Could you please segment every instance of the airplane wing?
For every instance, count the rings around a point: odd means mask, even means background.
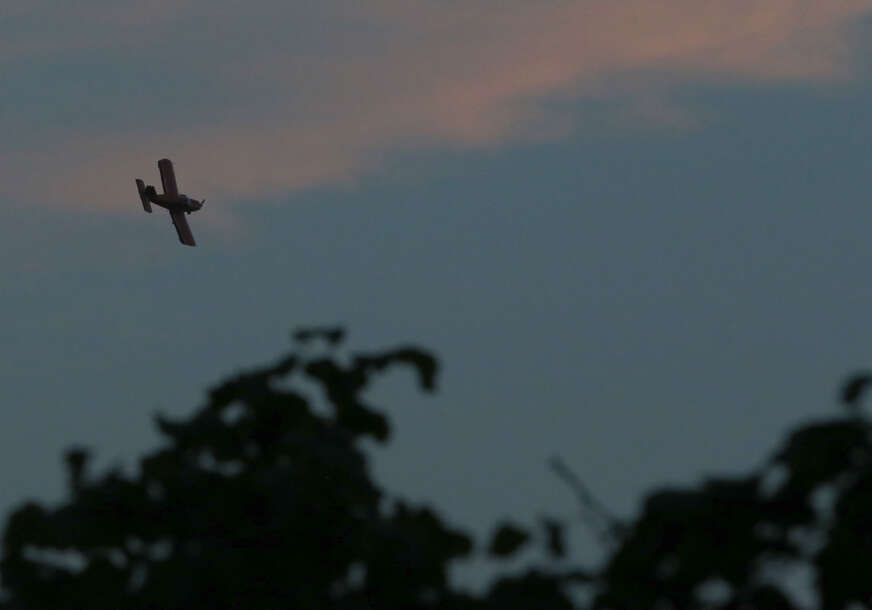
[[[185,245],[192,246],[196,245],[193,235],[185,217],[185,213],[180,210],[171,210],[170,213],[172,220],[177,232],[180,242]]]
[[[169,159],[164,158],[158,161],[158,167],[160,172],[164,194],[174,197],[178,195],[178,189],[172,163]]]

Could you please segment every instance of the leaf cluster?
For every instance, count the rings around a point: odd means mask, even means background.
[[[447,576],[448,563],[473,552],[473,539],[461,530],[447,526],[433,509],[390,498],[373,482],[361,441],[364,437],[383,444],[391,435],[387,417],[363,398],[374,377],[400,365],[412,369],[423,392],[435,391],[438,362],[432,354],[413,346],[342,358],[335,353],[344,337],[343,329],[315,328],[295,332],[298,348],[269,365],[235,375],[209,390],[207,402],[187,419],[174,420],[157,414],[155,422],[166,444],[141,458],[135,476],[114,469],[98,477],[88,473],[89,450],[75,447],[66,453],[70,499],[54,509],[28,502],[11,515],[3,536],[0,575],[9,597],[2,609],[141,609],[152,608],[341,609],[493,608],[492,599],[506,599],[508,587],[546,593],[566,605],[556,579],[507,580],[486,596],[475,597],[451,589]],[[326,344],[327,354],[310,355],[312,342]],[[318,398],[327,404],[326,412],[313,406]]]

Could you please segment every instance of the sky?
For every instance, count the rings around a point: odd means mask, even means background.
[[[57,503],[65,494],[60,452],[73,443],[94,447],[98,465],[130,464],[160,442],[150,423],[155,410],[182,417],[202,404],[206,387],[239,370],[267,362],[290,348],[289,331],[298,326],[339,323],[347,327],[352,352],[412,343],[431,349],[443,362],[438,394],[421,397],[410,374],[388,377],[372,396],[395,423],[390,445],[371,449],[376,478],[398,495],[437,506],[448,521],[482,536],[497,518],[531,523],[541,514],[574,515],[573,495],[546,469],[546,459],[559,453],[616,514],[630,516],[654,486],[695,484],[707,476],[737,474],[763,463],[786,431],[810,419],[838,415],[835,392],[845,374],[872,364],[869,204],[872,128],[872,0],[662,0],[542,0],[299,2],[210,0],[60,3],[47,0],[7,0],[0,11],[0,350],[0,514],[30,498]],[[167,213],[143,214],[133,179],[159,184],[156,159],[172,158],[181,190],[208,203],[189,219],[199,246],[180,246]],[[575,534],[575,558],[595,557],[591,541]],[[470,583],[477,568],[466,566],[455,576]]]

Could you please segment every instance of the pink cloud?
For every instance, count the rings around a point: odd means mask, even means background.
[[[156,182],[155,159],[169,155],[180,166],[181,187],[214,200],[280,196],[301,188],[346,182],[379,166],[386,153],[407,148],[442,146],[483,147],[563,135],[573,130],[574,116],[551,109],[549,100],[595,98],[613,101],[636,121],[689,127],[695,119],[671,101],[666,82],[713,81],[836,83],[854,79],[860,42],[851,30],[872,8],[872,0],[733,0],[729,3],[709,0],[608,0],[478,1],[381,0],[363,5],[332,4],[325,37],[337,45],[317,44],[304,53],[294,34],[306,30],[306,22],[289,26],[287,37],[253,38],[244,56],[203,66],[223,79],[234,107],[244,109],[218,125],[144,126],[138,133],[62,133],[50,143],[34,141],[23,147],[30,153],[0,148],[0,176],[31,187],[40,199],[113,209],[130,204],[134,176]],[[87,16],[75,19],[97,39],[93,44],[114,44],[117,29],[143,27],[159,32],[173,14],[165,0],[153,0],[145,10],[132,12],[106,6],[102,26],[87,25]],[[238,5],[227,1],[205,4],[191,0],[178,9],[187,16],[209,9],[211,20],[232,36],[237,18],[275,20],[283,14],[280,3]],[[0,44],[0,57],[28,50]],[[82,41],[73,36],[54,43],[74,46]]]

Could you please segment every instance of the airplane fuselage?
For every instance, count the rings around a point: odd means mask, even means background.
[[[146,189],[146,195],[151,202],[159,206],[169,210],[180,210],[189,213],[199,210],[202,206],[202,202],[193,199],[182,194],[176,196],[172,196],[164,194],[157,194],[152,187],[151,189]]]

